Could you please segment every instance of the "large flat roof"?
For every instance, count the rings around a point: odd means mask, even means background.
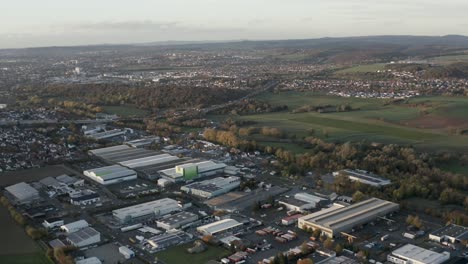
[[[20,182],[20,183],[6,187],[5,189],[17,199],[20,200],[26,200],[38,195],[38,191],[35,189],[30,185],[24,182]]]
[[[78,244],[82,242],[83,241],[95,236],[100,235],[100,233],[93,228],[91,227],[87,227],[72,233],[68,235],[68,240],[69,240],[74,244]]]
[[[114,215],[118,217],[123,219],[124,217],[128,215],[136,215],[141,214],[146,212],[149,213],[154,213],[154,210],[159,207],[170,206],[178,206],[178,202],[175,200],[168,198],[165,198],[157,200],[148,202],[135,205],[114,210],[112,211]]]
[[[237,227],[243,225],[237,221],[233,219],[224,219],[219,221],[202,226],[198,227],[197,230],[202,231],[209,234],[215,234],[222,231]]]
[[[431,233],[433,235],[440,237],[444,236],[456,238],[463,237],[468,235],[468,229],[467,227],[451,224],[449,224]]]
[[[172,161],[180,160],[179,159],[178,157],[167,154],[158,154],[160,155],[156,155],[140,158],[129,160],[124,161],[119,163],[123,166],[131,168],[136,168],[153,165],[156,165]]]
[[[124,177],[125,176],[136,175],[135,171],[132,170],[127,168],[120,165],[111,165],[113,166],[109,166],[92,169],[84,171],[84,174],[92,174],[104,180],[110,180],[116,178]]]
[[[389,211],[396,210],[399,208],[398,204],[376,198],[373,198],[345,207],[333,209],[326,209],[304,217],[303,219],[330,229],[335,229],[355,223],[365,222],[365,219],[367,219],[384,214]]]
[[[110,147],[102,148],[91,150],[89,152],[95,155],[102,154],[114,151],[122,150],[132,148],[127,145],[119,145]]]
[[[443,254],[439,253],[419,247],[411,244],[407,244],[407,245],[401,247],[393,251],[392,254],[398,257],[409,259],[414,261],[418,261],[420,263],[441,263],[442,261],[446,256]]]
[[[158,222],[160,222],[169,225],[177,224],[177,223],[186,221],[187,219],[198,218],[198,215],[195,214],[190,212],[182,211],[184,212],[177,213],[173,215],[168,216],[158,220]]]

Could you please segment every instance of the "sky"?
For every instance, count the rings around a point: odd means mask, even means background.
[[[468,0],[271,0],[2,0],[0,11],[0,48],[13,48],[51,46],[138,43],[165,41],[196,41],[288,39],[376,35],[444,35],[453,34],[468,35]]]

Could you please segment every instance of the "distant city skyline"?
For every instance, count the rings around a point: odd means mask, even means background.
[[[466,15],[468,8],[468,1],[464,0],[390,0],[386,1],[364,0],[199,0],[173,0],[169,1],[151,0],[136,0],[132,1],[116,0],[79,0],[74,1],[52,0],[18,0],[2,2],[2,14],[0,18],[0,48],[11,48],[82,45],[140,43],[166,41],[201,41],[289,39],[378,35],[446,35],[451,34],[468,35],[468,19]]]

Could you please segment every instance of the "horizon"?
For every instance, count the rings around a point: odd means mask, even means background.
[[[463,37],[468,39],[468,35],[457,34],[435,35],[396,35],[356,35],[333,37],[326,36],[313,38],[296,38],[274,39],[236,39],[214,40],[164,40],[160,41],[138,42],[114,43],[100,43],[76,45],[61,45],[39,46],[35,46],[15,48],[0,48],[0,50],[12,50],[33,49],[56,48],[92,47],[107,46],[157,46],[176,45],[207,44],[222,44],[231,43],[252,42],[256,42],[293,41],[315,40],[334,39],[352,39],[356,38],[387,37],[418,37],[425,38],[423,37],[432,38],[457,37]]]
[[[162,1],[140,0],[132,3],[122,0],[108,1],[110,0],[96,1],[86,0],[75,2],[52,0],[38,1],[20,0],[14,2],[8,1],[3,7],[4,13],[0,19],[0,49],[7,49],[37,47],[99,45],[105,44],[118,45],[124,44],[175,41],[211,41],[246,40],[258,41],[265,40],[310,39],[333,37],[391,35],[437,36],[452,35],[468,35],[468,22],[463,11],[468,9],[468,2],[461,0],[447,0],[442,3],[434,0],[416,0],[409,3],[401,0],[394,0],[382,3],[366,0],[295,0],[287,3],[277,0],[236,1],[228,0],[223,1],[205,0],[195,2],[186,0]]]

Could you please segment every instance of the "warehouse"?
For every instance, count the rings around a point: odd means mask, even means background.
[[[114,184],[120,182],[133,180],[137,179],[137,175],[135,171],[132,170],[119,165],[113,165],[111,166],[97,168],[83,171],[83,174],[89,178],[101,184],[106,185]]]
[[[145,137],[147,138],[142,138],[125,142],[125,144],[131,147],[136,148],[140,148],[152,145],[154,143],[159,143],[160,141],[160,137]]]
[[[238,230],[243,224],[233,219],[225,219],[215,222],[202,226],[198,227],[197,230],[200,233],[204,235],[214,235],[230,231]]]
[[[228,192],[240,186],[241,179],[238,177],[231,176],[231,177],[224,178],[220,177],[212,179],[199,182],[192,183],[181,187],[181,191],[185,192],[192,195],[208,199]]]
[[[167,248],[174,245],[177,245],[190,240],[192,239],[192,235],[189,234],[182,231],[169,231],[165,233],[164,234],[153,237],[150,238],[146,240],[145,245],[149,250],[150,252],[159,251]]]
[[[439,253],[416,246],[411,244],[408,244],[404,246],[395,250],[387,256],[387,260],[392,263],[401,264],[439,264],[444,262],[450,259],[450,253],[448,252]]]
[[[124,257],[125,259],[129,259],[133,257],[135,257],[135,255],[134,251],[133,251],[127,247],[125,246],[120,246],[119,249],[119,253],[121,253]]]
[[[197,220],[198,220],[198,215],[188,212],[181,212],[176,214],[165,217],[161,219],[160,219],[156,222],[158,227],[165,229],[165,230],[176,229],[181,227],[192,223]]]
[[[346,169],[337,172],[333,172],[333,176],[337,177],[339,175],[344,175],[348,177],[351,181],[355,181],[360,182],[364,184],[370,185],[375,187],[379,187],[384,186],[391,184],[391,181],[389,180],[368,172],[363,170],[354,170]]]
[[[75,191],[70,193],[69,195],[71,204],[79,206],[82,205],[87,205],[99,202],[100,198],[99,194],[93,191],[87,189],[85,190]]]
[[[117,151],[128,149],[130,149],[130,147],[126,145],[118,145],[116,146],[108,147],[104,148],[96,149],[88,151],[89,154],[96,155],[96,156],[99,155],[112,152]]]
[[[112,211],[114,217],[121,223],[125,223],[153,217],[157,217],[169,214],[173,212],[181,211],[181,208],[177,201],[169,198],[165,198],[163,199],[157,200],[128,207],[123,208]]]
[[[211,161],[202,161],[204,162],[192,163],[188,163],[180,165],[175,166],[174,168],[163,170],[159,172],[161,176],[173,182],[177,182],[181,181],[190,180],[203,177],[212,176],[218,174],[224,173],[224,169],[227,165],[223,163],[218,163]]]
[[[282,193],[285,193],[289,189],[277,186],[272,186],[271,188],[267,189],[260,188],[247,193],[245,192],[229,192],[220,196],[205,201],[205,204],[214,210],[222,210],[230,212],[234,212],[244,210],[247,208],[251,207],[253,203],[267,201],[270,197],[274,197]]]
[[[398,204],[376,198],[373,198],[345,207],[336,204],[332,207],[299,218],[298,222],[299,228],[304,229],[317,229],[317,228],[321,229],[323,234],[329,237],[333,237],[338,235],[342,232],[349,232],[353,228],[370,222],[379,217],[381,217],[398,210],[399,206]]]
[[[5,188],[7,197],[8,195],[12,200],[12,202],[16,204],[27,204],[39,199],[39,192],[30,185],[24,182],[20,182],[20,183],[13,185],[9,186]]]
[[[448,225],[443,227],[429,234],[429,239],[436,242],[441,243],[446,241],[451,243],[453,244],[468,240],[468,229],[467,227],[451,224]]]
[[[168,154],[159,154],[161,155],[157,155],[146,157],[119,162],[120,165],[133,169],[147,166],[156,165],[168,162],[173,161],[179,160],[179,158]]]
[[[60,226],[60,229],[65,232],[68,233],[72,233],[80,230],[89,226],[89,225],[86,220],[80,220],[64,225]]]
[[[80,260],[78,260],[74,263],[77,264],[102,264],[101,260],[100,260],[96,257],[92,257],[84,259]]]
[[[93,228],[91,227],[87,227],[72,233],[67,236],[67,241],[68,241],[73,245],[80,248],[95,244],[100,242],[100,233]]]

